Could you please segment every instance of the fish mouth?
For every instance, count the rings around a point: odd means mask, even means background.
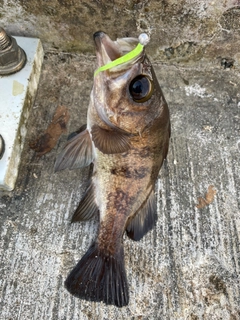
[[[98,65],[99,67],[108,63],[118,58],[122,55],[121,50],[117,44],[113,41],[110,38],[107,34],[101,31],[98,31],[93,35],[96,48],[97,58]]]
[[[99,32],[95,32],[93,36],[96,49],[97,61],[97,66],[100,67],[106,65],[106,64],[119,58],[128,52],[134,49],[134,48],[138,43],[138,39],[134,38],[122,38],[115,40],[117,41],[112,41],[110,37],[104,32],[102,31],[97,31]]]

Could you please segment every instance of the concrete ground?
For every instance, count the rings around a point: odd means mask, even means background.
[[[93,77],[95,57],[48,52],[45,56],[38,94],[30,116],[27,136],[16,188],[13,192],[0,196],[0,274],[0,320],[31,319],[65,320],[90,319],[135,319],[194,320],[211,319],[240,320],[240,160],[240,94],[239,90],[240,74],[237,68],[224,68],[222,64],[198,63],[191,66],[176,64],[162,64],[155,62],[154,67],[171,112],[172,134],[168,158],[160,172],[157,184],[158,210],[158,226],[139,242],[133,242],[124,236],[125,260],[130,292],[130,305],[122,308],[78,300],[70,295],[64,288],[63,283],[67,274],[86,251],[95,237],[98,225],[96,221],[70,224],[71,216],[83,193],[83,185],[88,176],[88,169],[68,171],[54,173],[53,168],[56,157],[66,141],[67,133],[61,136],[59,143],[52,151],[41,157],[29,148],[29,142],[43,132],[51,121],[55,110],[60,105],[66,106],[71,114],[67,132],[72,132],[86,122],[86,114]]]

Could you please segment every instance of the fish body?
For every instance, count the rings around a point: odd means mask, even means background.
[[[99,231],[96,239],[89,249],[68,276],[65,285],[69,292],[82,299],[93,301],[101,301],[121,307],[127,305],[129,301],[128,286],[124,263],[123,242],[122,238],[125,231],[132,240],[139,241],[157,222],[157,208],[154,189],[158,174],[164,160],[167,156],[170,132],[169,110],[151,64],[144,49],[138,56],[123,64],[97,74],[94,78],[94,83],[90,98],[86,126],[79,130],[78,134],[69,140],[57,159],[55,166],[55,170],[79,168],[93,163],[93,173],[86,192],[73,216],[72,222],[89,219],[98,214],[100,218]],[[137,44],[137,40],[133,38],[113,41],[103,32],[98,32],[94,34],[98,67],[121,57],[124,53],[129,51]]]

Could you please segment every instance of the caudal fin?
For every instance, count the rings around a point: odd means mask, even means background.
[[[65,286],[70,293],[79,298],[91,301],[98,302],[102,301],[107,304],[115,305],[118,307],[122,307],[128,305],[129,299],[127,278],[125,270],[123,248],[116,255],[112,256],[99,249],[95,242],[70,273],[65,282]]]

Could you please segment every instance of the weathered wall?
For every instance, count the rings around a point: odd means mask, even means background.
[[[130,0],[99,1],[95,0],[90,1],[68,0],[0,0],[0,25],[12,34],[39,37],[43,42],[46,51],[59,51],[89,53],[93,53],[92,34],[98,30],[107,31],[111,37],[135,36],[144,30],[150,34],[152,39],[148,50],[155,59],[186,62],[199,60],[204,57],[212,60],[217,63],[223,58],[231,58],[239,62],[240,58],[239,50],[240,40],[240,0],[154,0],[150,1]]]

